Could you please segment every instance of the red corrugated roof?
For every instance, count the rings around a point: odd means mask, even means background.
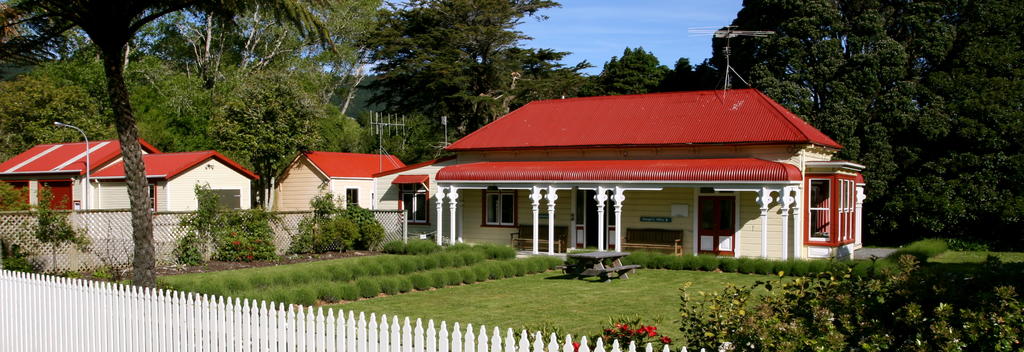
[[[450,145],[447,150],[475,150],[599,146],[656,146],[702,144],[812,144],[841,149],[839,144],[755,89],[735,89],[725,92],[718,90],[593,97],[534,101],[496,120]]]
[[[380,177],[423,167],[433,165],[438,163],[455,159],[455,156],[449,156],[440,158],[414,164],[374,174],[373,177]]]
[[[201,151],[197,152],[150,154],[142,156],[145,167],[146,177],[151,178],[170,179],[210,159],[217,160],[251,179],[257,179],[258,176],[225,156],[215,151]],[[92,178],[125,178],[124,163],[120,161],[93,174]]]
[[[643,181],[798,181],[802,179],[801,171],[794,165],[751,158],[736,158],[734,159],[686,159],[664,160],[609,160],[481,162],[448,166],[441,169],[436,176],[437,181],[618,181],[622,180]]]
[[[398,175],[392,182],[392,184],[422,184],[427,185],[429,181],[429,175]]]
[[[395,156],[389,155],[350,153],[326,152],[306,152],[304,154],[315,166],[329,177],[353,177],[370,178],[377,173],[407,166]]]
[[[73,173],[84,174],[86,161],[85,154],[87,145],[83,142],[75,143],[49,144],[37,145],[22,153],[0,164],[0,174],[22,174]],[[102,140],[100,141],[90,141],[89,146],[90,151],[89,155],[91,166],[95,168],[116,158],[120,155],[120,143],[115,140]],[[159,153],[159,150],[140,139],[139,141],[144,151],[151,153]]]

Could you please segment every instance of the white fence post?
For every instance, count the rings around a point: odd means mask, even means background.
[[[483,325],[475,332],[472,324],[449,326],[446,322],[416,319],[414,326],[409,318],[371,314],[348,312],[329,310],[280,303],[205,295],[0,270],[0,349],[16,351],[44,350],[49,351],[190,351],[369,352],[606,352],[603,340],[596,340],[591,350],[586,337],[582,337],[577,351],[571,336],[565,336],[564,341],[554,334],[547,337],[523,330],[517,337],[510,328],[503,337],[499,328],[493,326],[491,334]],[[631,342],[627,347],[614,340],[608,347],[613,352],[637,352],[639,346]],[[651,343],[643,347],[644,352],[655,352]],[[661,346],[660,352],[672,352],[668,346]]]

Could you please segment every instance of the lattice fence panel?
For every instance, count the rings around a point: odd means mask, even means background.
[[[375,210],[374,213],[376,219],[385,229],[385,238],[382,243],[398,240],[404,240],[407,233],[407,223],[405,218],[406,212],[398,210],[394,211],[380,210]]]
[[[127,211],[82,211],[65,213],[70,223],[87,237],[89,244],[80,249],[72,245],[65,245],[54,248],[37,240],[30,232],[36,218],[32,212],[0,212],[0,237],[7,246],[14,245],[20,247],[22,252],[29,254],[29,260],[46,272],[79,271],[107,267],[117,270],[130,270],[133,253],[131,214]],[[157,266],[175,265],[174,250],[179,239],[186,235],[186,230],[180,226],[181,219],[189,214],[183,212],[155,213],[153,217],[154,242]],[[271,223],[274,234],[274,243],[278,255],[285,255],[291,244],[293,236],[298,233],[298,226],[303,218],[310,216],[310,212],[278,212],[278,220]],[[405,227],[404,213],[400,211],[374,211],[375,216],[385,229],[387,241],[404,239]],[[205,250],[207,254],[213,251]]]

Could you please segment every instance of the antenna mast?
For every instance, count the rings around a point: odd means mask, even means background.
[[[383,172],[383,157],[387,154],[383,146],[383,137],[386,132],[391,136],[392,127],[398,127],[405,126],[405,124],[396,122],[399,119],[389,114],[383,117],[380,112],[374,112],[371,116],[371,124],[374,128],[375,133],[378,135],[378,154],[379,152],[378,160],[379,168],[378,172]],[[404,116],[400,119],[404,122]]]
[[[710,35],[716,38],[726,38],[726,44],[723,50],[726,60],[726,64],[723,90],[727,90],[731,88],[731,83],[730,74],[734,74],[749,87],[751,85],[741,77],[739,73],[732,68],[730,59],[731,53],[731,38],[738,37],[766,37],[776,33],[773,31],[764,31],[738,30],[736,26],[725,26],[723,29],[713,30],[705,28],[692,28],[688,30],[693,35],[699,36],[704,35]]]

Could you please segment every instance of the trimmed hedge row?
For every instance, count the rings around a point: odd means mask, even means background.
[[[164,277],[160,279],[161,286],[172,289],[226,295],[251,289],[267,289],[279,286],[305,285],[311,283],[317,284],[325,282],[346,282],[368,277],[405,274],[433,269],[462,267],[476,264],[488,260],[488,252],[481,250],[444,252],[418,256],[380,256],[340,260],[332,263],[318,263],[314,265],[294,265],[266,268],[246,269],[205,274]]]
[[[800,260],[775,260],[752,258],[737,258],[702,255],[695,256],[691,255],[677,256],[667,254],[641,251],[632,254],[622,259],[623,264],[638,264],[645,268],[679,270],[716,271],[766,275],[782,273],[793,276],[812,276],[824,273],[852,269],[853,274],[859,276],[868,276],[880,273],[883,268],[895,266],[893,262],[885,261],[862,261]]]
[[[450,268],[429,270],[402,275],[392,275],[372,277],[365,277],[349,282],[321,282],[290,286],[280,286],[267,289],[254,289],[236,293],[237,296],[253,299],[309,305],[322,301],[331,302],[375,297],[382,293],[390,295],[409,292],[415,290],[420,291],[498,279],[508,278],[547,271],[562,263],[561,259],[550,257],[533,257],[508,261],[487,261],[459,268]]]
[[[490,244],[484,244],[470,245],[462,243],[457,244],[447,247],[442,247],[431,241],[415,239],[417,240],[410,240],[406,243],[402,241],[392,241],[384,244],[382,248],[383,252],[391,254],[399,254],[420,255],[434,253],[441,251],[449,252],[478,251],[484,253],[488,259],[512,259],[516,257],[516,251],[513,247]]]

